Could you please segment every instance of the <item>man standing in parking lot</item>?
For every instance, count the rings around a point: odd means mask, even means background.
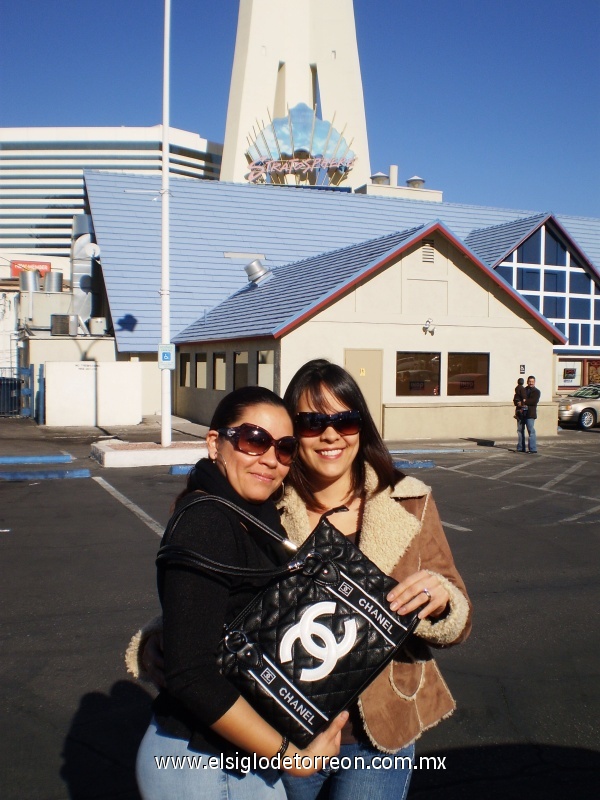
[[[529,376],[527,380],[527,385],[525,393],[525,397],[522,402],[527,406],[527,414],[525,418],[518,414],[518,419],[517,426],[518,436],[517,451],[522,452],[537,453],[537,443],[535,427],[535,421],[537,418],[537,407],[541,395],[540,390],[535,387],[535,376]],[[525,437],[525,429],[527,429],[528,437],[528,449],[526,448]]]

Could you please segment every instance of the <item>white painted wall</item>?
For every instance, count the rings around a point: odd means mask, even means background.
[[[139,424],[142,419],[142,385],[140,364],[133,362],[106,362],[83,361],[79,362],[48,362],[45,367],[46,389],[46,426],[106,426]]]

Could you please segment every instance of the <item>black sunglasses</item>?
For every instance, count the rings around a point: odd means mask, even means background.
[[[355,410],[349,410],[331,414],[327,414],[316,412],[300,412],[296,414],[295,421],[295,429],[298,436],[305,437],[313,437],[321,435],[328,427],[333,427],[340,435],[345,436],[353,435],[360,432],[362,425],[362,420],[360,412]]]
[[[229,439],[236,450],[252,456],[264,455],[273,446],[277,460],[284,466],[290,466],[297,454],[298,448],[298,442],[295,436],[288,436],[275,440],[269,432],[259,426],[245,423],[239,426],[218,429],[219,434]]]

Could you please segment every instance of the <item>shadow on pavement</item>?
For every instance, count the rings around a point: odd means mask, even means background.
[[[569,797],[587,800],[598,797],[598,776],[600,768],[600,753],[588,749],[536,744],[485,746],[435,752],[428,757],[417,752],[417,767],[421,756],[421,769],[413,772],[408,800],[503,800],[562,800]],[[440,768],[442,762],[446,769]]]
[[[63,745],[61,776],[68,787],[70,800],[139,800],[135,777],[135,761],[138,747],[143,737],[151,716],[151,695],[138,685],[128,681],[118,681],[112,687],[109,695],[98,692],[84,694]]]

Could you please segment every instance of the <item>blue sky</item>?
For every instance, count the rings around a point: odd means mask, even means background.
[[[398,164],[400,182],[417,173],[427,180],[426,188],[442,189],[446,201],[600,217],[600,2],[596,0],[354,0],[365,99],[372,171],[387,171],[390,164]],[[59,126],[146,126],[160,123],[162,116],[162,44],[163,0],[0,0],[0,127]],[[172,0],[171,124],[222,143],[237,19],[237,0]]]

